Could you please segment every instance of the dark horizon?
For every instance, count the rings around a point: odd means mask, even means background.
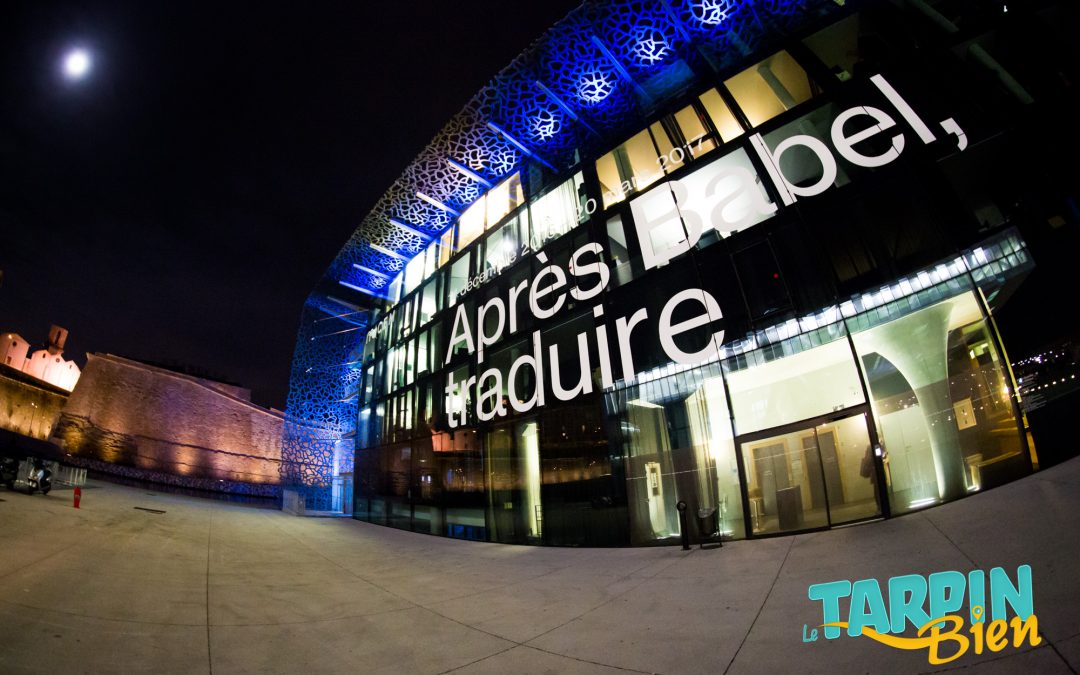
[[[477,90],[577,2],[516,7],[512,17],[493,1],[452,7],[440,2],[406,6],[333,5],[316,8],[250,6],[162,6],[139,3],[18,3],[5,7],[0,84],[5,107],[0,112],[0,271],[0,331],[17,332],[34,345],[42,343],[51,323],[70,330],[66,354],[84,366],[86,352],[104,352],[144,361],[184,364],[252,389],[257,404],[284,408],[295,333],[304,300],[351,232],[408,163]],[[88,78],[78,83],[64,82],[58,69],[63,52],[75,44],[89,48],[95,60]]]

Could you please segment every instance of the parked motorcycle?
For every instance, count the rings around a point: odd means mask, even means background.
[[[43,495],[47,495],[52,486],[52,473],[46,466],[45,462],[37,458],[32,459],[27,480],[27,492],[31,495],[37,490],[41,491]]]
[[[19,462],[16,458],[6,457],[0,457],[0,480],[9,490],[14,489],[14,484],[18,476]]]

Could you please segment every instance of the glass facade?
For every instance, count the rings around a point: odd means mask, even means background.
[[[441,536],[508,543],[577,546],[651,545],[677,542],[686,526],[692,539],[767,536],[895,516],[1007,482],[1033,470],[1015,389],[992,316],[1032,265],[1022,236],[1004,220],[989,226],[970,212],[971,191],[947,177],[958,152],[1000,132],[986,116],[972,115],[981,100],[1000,101],[1000,90],[982,94],[986,83],[947,90],[951,75],[971,64],[904,58],[920,18],[886,3],[870,3],[750,48],[741,64],[704,55],[676,87],[656,98],[631,130],[582,136],[570,160],[555,164],[537,156],[486,189],[403,264],[373,308],[356,384],[355,518]],[[951,115],[964,127],[961,139],[923,121]],[[691,517],[680,524],[679,502]]]

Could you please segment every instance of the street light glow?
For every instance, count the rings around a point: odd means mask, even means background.
[[[71,80],[78,80],[83,78],[89,72],[91,65],[91,59],[89,54],[85,49],[77,48],[68,52],[63,61],[63,71],[66,77]]]

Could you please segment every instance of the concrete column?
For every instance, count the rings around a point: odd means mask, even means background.
[[[912,388],[925,419],[931,445],[940,498],[947,501],[966,495],[965,468],[959,445],[959,438],[956,425],[948,419],[953,404],[949,388],[947,358],[948,334],[952,303],[945,302],[921,310],[887,324],[852,336],[861,353],[876,352],[891,362],[904,377]],[[942,413],[932,419],[933,413]]]

